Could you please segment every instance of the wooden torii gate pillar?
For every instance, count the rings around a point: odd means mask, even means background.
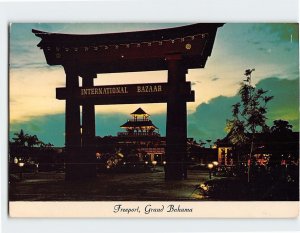
[[[65,142],[67,159],[66,168],[66,180],[82,179],[87,178],[91,178],[96,176],[96,168],[95,145],[94,143],[95,139],[95,108],[93,103],[86,103],[82,104],[82,123],[80,116],[80,104],[76,98],[72,98],[72,94],[78,90],[79,86],[79,78],[77,68],[71,64],[64,65],[66,76],[66,87],[67,95],[65,113]],[[93,88],[93,79],[97,76],[95,75],[87,74],[82,76],[82,87],[87,88]]]
[[[199,23],[180,27],[157,30],[120,33],[89,35],[76,35],[53,33],[32,30],[34,34],[42,39],[38,45],[44,52],[48,65],[63,65],[66,75],[66,88],[56,88],[56,98],[66,100],[66,136],[65,141],[68,161],[66,169],[66,179],[73,180],[96,177],[95,154],[95,105],[143,103],[167,103],[166,142],[166,165],[165,176],[166,180],[179,180],[187,178],[187,102],[194,101],[194,93],[191,89],[191,83],[186,81],[187,69],[204,68],[207,59],[211,54],[217,29],[224,24],[203,24]],[[94,86],[93,80],[99,74],[106,73],[152,71],[157,70],[168,70],[168,83],[147,83],[148,86],[159,86],[156,92],[141,91],[143,84],[114,85],[110,86]],[[82,122],[80,118],[80,106],[82,106]],[[79,86],[79,77],[82,77],[82,86]]]
[[[169,180],[176,179],[174,180],[185,178],[187,177],[186,160],[187,162],[187,104],[185,98],[185,94],[184,85],[186,82],[186,76],[187,70],[184,65],[183,58],[181,54],[175,54],[165,57],[168,65],[168,83],[170,88],[169,90],[167,104],[166,144],[166,164],[170,164],[166,168],[166,173],[165,177]]]

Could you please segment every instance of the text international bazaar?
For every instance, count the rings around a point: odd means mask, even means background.
[[[161,85],[143,85],[141,86],[137,86],[137,90],[138,94],[140,92],[161,92],[162,90],[162,89]]]
[[[118,87],[107,87],[101,88],[103,87],[85,88],[81,89],[81,94],[82,96],[87,95],[101,95],[120,94],[127,94],[129,93],[127,87],[128,86],[120,86]],[[135,90],[132,92],[137,93],[156,92],[162,92],[162,86],[160,85],[137,85]]]

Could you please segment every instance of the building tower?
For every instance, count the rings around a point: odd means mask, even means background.
[[[137,110],[132,113],[131,112],[132,118],[132,119],[127,121],[127,122],[120,126],[122,128],[126,130],[126,132],[122,132],[118,133],[118,136],[123,136],[144,137],[142,136],[158,137],[160,136],[158,128],[155,126],[149,118],[150,115],[143,110],[142,108],[138,108]]]
[[[125,145],[134,144],[135,146],[141,154],[147,154],[149,161],[156,161],[162,163],[165,152],[165,137],[161,137],[159,130],[152,122],[149,118],[150,115],[141,108],[139,108],[131,114],[132,118],[122,125],[120,127],[126,130],[125,132],[118,132],[118,139],[119,143]]]

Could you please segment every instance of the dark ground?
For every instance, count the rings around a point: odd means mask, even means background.
[[[99,173],[97,178],[83,181],[64,181],[65,174],[54,172],[23,173],[20,181],[20,174],[15,174],[10,176],[9,197],[9,201],[191,201],[195,200],[208,201],[299,201],[299,188],[298,181],[294,182],[288,182],[284,179],[275,180],[271,177],[266,175],[254,178],[250,184],[245,177],[213,177],[209,182],[209,175],[206,171],[200,170],[188,170],[188,180],[174,181],[165,181],[163,167],[158,166],[154,171],[135,173]],[[199,187],[204,182],[208,191],[203,191]]]
[[[194,170],[188,172],[188,179],[181,181],[164,181],[164,175],[163,168],[158,167],[156,172],[140,173],[110,173],[98,174],[97,178],[93,180],[85,181],[68,182],[64,181],[64,173],[49,172],[33,173],[24,173],[22,180],[11,179],[9,187],[9,200],[14,201],[101,201],[178,201],[206,199],[198,193],[195,187],[209,179],[208,173],[201,171]]]

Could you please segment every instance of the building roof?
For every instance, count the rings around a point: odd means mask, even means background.
[[[150,115],[146,113],[142,108],[138,108],[138,109],[131,113],[131,115],[145,115],[149,116]]]
[[[158,128],[153,124],[151,120],[147,120],[145,121],[128,121],[119,127],[122,127],[120,128],[139,127],[154,127],[156,129]]]

